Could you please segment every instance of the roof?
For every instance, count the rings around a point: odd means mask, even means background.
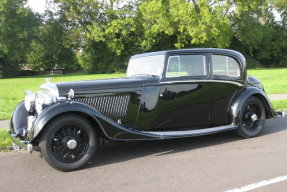
[[[210,48],[191,48],[187,49],[184,49],[168,50],[152,52],[144,53],[135,55],[130,58],[134,58],[147,56],[160,55],[172,54],[189,53],[208,53],[223,54],[230,55],[234,56],[240,60],[244,68],[246,67],[246,61],[244,56],[239,52],[234,50],[228,49]]]

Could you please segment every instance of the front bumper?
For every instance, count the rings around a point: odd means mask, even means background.
[[[19,153],[21,150],[22,149],[27,150],[28,152],[32,153],[33,150],[33,146],[29,141],[21,140],[17,134],[13,134],[11,130],[9,130],[8,133],[9,133],[8,135],[11,140],[12,140],[13,144],[13,148],[16,149]]]
[[[277,111],[277,115],[280,117],[285,117],[286,115],[284,111]]]

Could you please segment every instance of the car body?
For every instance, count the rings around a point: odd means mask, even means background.
[[[246,67],[246,61],[243,55],[236,51],[224,49],[206,48],[188,49],[161,51],[141,54],[131,57],[127,71],[127,77],[123,78],[57,83],[48,82],[40,87],[40,91],[35,94],[31,92],[26,92],[25,100],[17,106],[11,119],[11,126],[10,133],[12,138],[19,138],[23,141],[13,140],[17,145],[32,150],[32,146],[40,145],[41,151],[48,162],[54,167],[60,170],[67,171],[79,168],[87,162],[94,154],[94,149],[104,141],[122,141],[167,139],[197,136],[235,129],[242,137],[253,137],[258,135],[263,128],[265,119],[278,116],[265,93],[263,86],[259,80],[254,77],[247,76]],[[63,148],[64,153],[70,158],[66,160],[57,148]],[[78,154],[72,154],[75,150]]]

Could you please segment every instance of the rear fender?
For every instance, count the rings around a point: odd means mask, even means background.
[[[249,97],[254,96],[260,99],[262,102],[264,106],[266,113],[266,118],[271,118],[276,117],[278,116],[271,103],[265,92],[260,89],[253,87],[247,87],[247,88],[242,90],[239,94],[237,98],[236,98],[231,106],[231,115],[233,119],[233,123],[234,125],[238,125],[238,123],[240,111],[242,108],[244,104]]]

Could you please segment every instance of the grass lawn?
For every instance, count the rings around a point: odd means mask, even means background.
[[[41,84],[45,83],[45,78],[52,77],[52,82],[74,81],[81,80],[98,79],[109,78],[122,77],[126,74],[97,74],[91,75],[83,73],[71,73],[73,74],[59,75],[46,75],[29,77],[25,77],[6,79],[0,79],[0,120],[6,119],[10,118],[12,112],[18,103],[23,100],[25,90],[37,91]],[[281,69],[252,69],[248,70],[248,74],[259,78],[263,83],[267,94],[287,93],[287,68],[283,68]],[[282,101],[272,101],[276,109],[286,108],[286,102]]]
[[[95,74],[91,75],[83,73],[71,73],[73,74],[61,75],[45,75],[39,76],[25,77],[6,79],[0,79],[0,120],[9,119],[13,110],[14,110],[18,103],[22,101],[24,97],[25,90],[31,90],[34,92],[38,90],[41,84],[45,83],[45,78],[52,77],[51,82],[75,81],[80,80],[98,79],[111,78],[122,77],[126,74]]]
[[[0,152],[4,151],[8,151],[7,150],[12,144],[12,142],[8,137],[7,129],[0,129]]]
[[[251,75],[256,77],[260,79],[264,86],[265,90],[267,94],[272,94],[287,93],[287,68],[280,68],[278,69],[274,68],[266,69],[268,68],[264,68],[260,69],[249,69],[247,72],[248,75]]]
[[[274,100],[272,101],[271,101],[273,106],[276,110],[280,111],[284,110],[283,111],[287,112],[287,100]]]

